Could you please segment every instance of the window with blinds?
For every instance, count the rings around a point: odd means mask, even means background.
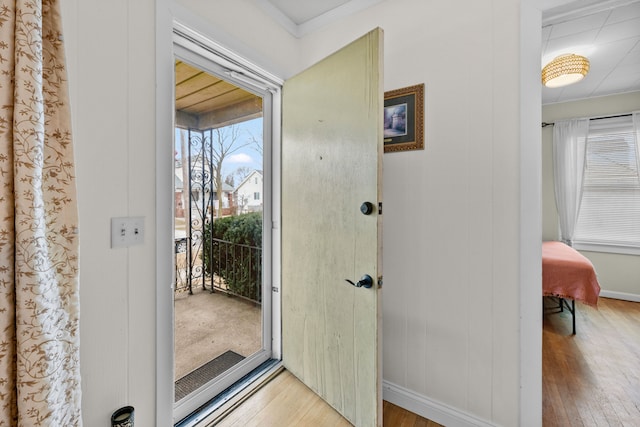
[[[591,120],[587,142],[583,194],[573,244],[593,246],[609,247],[614,249],[640,249],[640,160],[632,115],[621,117]]]

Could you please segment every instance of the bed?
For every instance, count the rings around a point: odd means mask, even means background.
[[[572,315],[573,334],[576,334],[575,317],[575,300],[596,307],[600,291],[600,287],[594,267],[590,260],[569,246],[561,242],[553,241],[545,241],[542,246],[542,262],[543,296],[553,297],[558,302],[558,306],[551,308],[562,311],[566,308]],[[567,301],[571,299],[571,306]]]

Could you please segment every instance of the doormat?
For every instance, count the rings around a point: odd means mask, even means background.
[[[175,403],[181,399],[216,377],[244,359],[244,357],[230,350],[229,350],[183,377],[175,381]]]

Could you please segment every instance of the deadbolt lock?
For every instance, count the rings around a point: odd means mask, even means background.
[[[365,215],[369,215],[373,212],[374,206],[371,202],[363,202],[359,210]]]

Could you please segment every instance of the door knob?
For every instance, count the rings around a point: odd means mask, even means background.
[[[371,288],[373,285],[373,280],[371,276],[367,274],[366,274],[361,277],[361,279],[356,283],[348,279],[344,279],[353,286],[360,288],[358,287]]]
[[[361,212],[365,215],[370,215],[373,211],[374,205],[370,202],[363,202],[360,208]]]

